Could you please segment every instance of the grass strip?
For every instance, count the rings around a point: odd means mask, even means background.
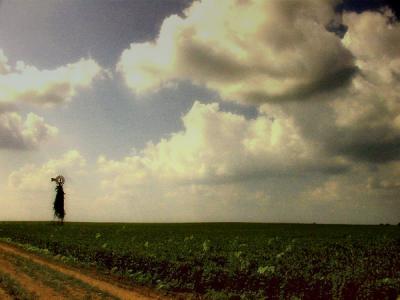
[[[3,257],[12,263],[13,263],[16,268],[28,275],[32,278],[41,281],[45,285],[66,296],[70,299],[73,297],[68,286],[73,286],[85,291],[85,299],[92,299],[93,294],[102,299],[120,299],[108,293],[90,285],[72,276],[70,276],[54,270],[46,266],[33,262],[28,259],[9,253],[8,253]],[[76,299],[82,299],[80,297]]]

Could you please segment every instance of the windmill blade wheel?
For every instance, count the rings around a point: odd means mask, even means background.
[[[61,175],[60,175],[56,177],[55,180],[57,183],[57,184],[62,185],[65,183],[65,178]]]

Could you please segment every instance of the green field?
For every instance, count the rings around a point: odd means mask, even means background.
[[[225,223],[169,224],[80,223],[67,223],[61,226],[43,222],[0,222],[0,237],[18,243],[31,245],[26,247],[56,256],[67,262],[93,266],[105,272],[110,272],[136,284],[146,284],[165,291],[189,293],[210,299],[396,299],[400,292],[400,226],[374,226],[274,224]]]

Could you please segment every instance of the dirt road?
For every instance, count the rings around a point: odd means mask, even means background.
[[[78,269],[65,266],[52,262],[36,255],[25,251],[5,243],[0,243],[0,299],[136,299],[140,300],[155,299],[163,299],[165,298],[145,289],[130,289],[122,287],[113,282],[100,279],[96,276],[84,274]]]

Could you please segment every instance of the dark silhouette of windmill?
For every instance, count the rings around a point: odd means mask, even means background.
[[[64,196],[65,194],[63,190],[63,185],[65,182],[65,178],[61,175],[56,176],[58,177],[52,178],[51,177],[51,182],[55,181],[57,185],[55,189],[56,191],[56,195],[53,206],[54,212],[54,216],[60,220],[61,224],[63,224],[64,219],[65,215],[64,202]]]

